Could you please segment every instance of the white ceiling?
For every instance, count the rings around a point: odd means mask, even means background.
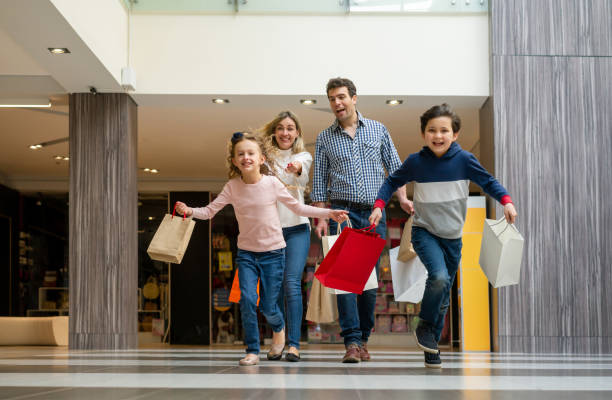
[[[68,137],[68,92],[85,92],[91,83],[101,91],[119,91],[120,87],[56,10],[46,1],[39,7],[29,2],[11,1],[0,15],[0,98],[27,97],[46,97],[52,100],[52,109],[14,109],[0,108],[0,182],[24,191],[68,191],[68,162],[53,160],[55,155],[69,155],[68,142],[62,142],[33,152],[29,145]],[[259,128],[282,110],[291,110],[300,117],[306,143],[314,144],[317,133],[334,122],[324,92],[316,98],[318,103],[312,107],[299,104],[301,96],[215,95],[136,94],[131,95],[138,104],[138,166],[160,169],[158,176],[139,172],[139,189],[145,191],[184,190],[214,190],[221,187],[226,175],[225,158],[226,142],[233,131]],[[393,108],[385,104],[386,96],[358,96],[358,108],[366,117],[382,121],[388,128],[402,159],[421,148],[418,117],[428,107],[445,101],[456,108],[464,122],[459,141],[464,148],[478,152],[476,145],[479,139],[478,110],[486,98],[473,96],[457,97],[398,97],[405,102]],[[46,48],[53,41],[80,50],[66,56],[52,56]],[[228,98],[231,103],[222,105],[212,104],[212,97]],[[36,21],[42,18],[47,22],[35,26],[24,26],[23,21]],[[307,150],[315,152],[312,144]]]

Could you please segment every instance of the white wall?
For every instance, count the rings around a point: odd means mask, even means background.
[[[128,15],[120,0],[51,0],[52,3],[115,79],[119,84],[121,80],[121,69],[127,65],[128,55]]]
[[[133,15],[132,19],[133,31],[132,63],[138,76],[137,93],[222,94],[322,94],[327,80],[334,76],[348,76],[356,83],[359,94],[489,96],[488,16],[484,15],[452,16],[230,16]]]

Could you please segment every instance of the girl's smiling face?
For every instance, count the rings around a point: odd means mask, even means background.
[[[299,134],[299,132],[297,129],[295,121],[288,117],[280,121],[276,127],[274,134],[276,142],[279,148],[283,150],[287,150],[291,148]]]
[[[429,120],[422,135],[426,145],[437,157],[442,157],[448,150],[453,142],[457,140],[459,132],[453,132],[452,125],[452,118],[445,116],[440,116]]]
[[[242,175],[247,174],[259,173],[261,165],[264,163],[265,159],[258,144],[252,140],[242,140],[234,146],[234,155],[231,162],[239,169]]]

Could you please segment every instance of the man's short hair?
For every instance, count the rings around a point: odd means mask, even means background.
[[[338,78],[332,78],[328,81],[326,89],[327,95],[331,89],[346,87],[351,98],[357,94],[355,85],[350,79],[346,78],[336,77]]]

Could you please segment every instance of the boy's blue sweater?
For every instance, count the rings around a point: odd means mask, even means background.
[[[404,184],[415,181],[413,202],[415,213],[413,225],[426,229],[431,233],[442,238],[453,239],[461,237],[467,209],[467,201],[469,194],[469,181],[476,183],[489,195],[498,201],[506,203],[511,201],[507,191],[501,184],[484,169],[473,154],[463,149],[454,141],[447,152],[439,159],[426,145],[420,152],[412,154],[406,159],[400,168],[386,178],[376,197],[387,203],[395,191]]]

